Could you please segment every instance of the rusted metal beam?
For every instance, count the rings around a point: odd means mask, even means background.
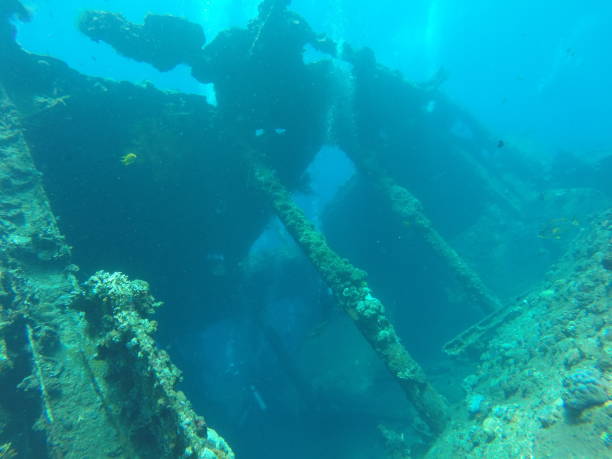
[[[377,354],[430,429],[434,437],[444,430],[448,420],[448,405],[444,397],[429,383],[423,370],[403,345],[393,325],[385,313],[385,308],[381,301],[374,296],[367,283],[365,272],[357,268],[330,248],[325,238],[306,217],[303,212],[293,201],[288,191],[280,181],[275,171],[260,161],[252,160],[251,169],[254,186],[266,196],[277,215],[293,238],[317,270],[339,303]]]

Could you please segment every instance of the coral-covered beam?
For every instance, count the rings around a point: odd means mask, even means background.
[[[500,308],[501,303],[488,289],[477,274],[446,241],[434,227],[432,223],[422,210],[420,203],[417,198],[405,188],[401,186],[389,177],[378,177],[376,181],[378,187],[389,201],[393,213],[401,220],[403,224],[417,230],[436,256],[443,260],[446,265],[458,281],[471,300],[475,302],[484,313],[490,313]]]
[[[407,230],[416,231],[437,257],[441,259],[455,277],[470,299],[486,314],[490,313],[501,308],[501,303],[488,289],[477,274],[460,256],[439,233],[425,214],[419,200],[408,190],[399,184],[376,165],[375,157],[365,157],[352,151],[346,152],[356,165],[374,184],[388,204],[392,212]]]
[[[443,431],[448,419],[446,400],[433,387],[427,380],[424,371],[404,347],[393,326],[386,315],[384,307],[380,300],[374,297],[366,281],[366,273],[352,265],[329,247],[324,237],[305,216],[301,209],[294,203],[288,191],[279,180],[275,172],[261,162],[252,161],[252,169],[253,183],[268,199],[276,213],[288,231],[318,271],[340,304],[382,360],[405,394],[435,435]]]

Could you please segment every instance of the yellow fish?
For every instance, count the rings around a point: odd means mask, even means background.
[[[553,228],[548,228],[541,230],[538,234],[538,238],[545,239],[561,239],[561,228],[559,227],[551,227]]]
[[[124,166],[128,166],[132,164],[137,160],[138,156],[134,153],[130,152],[121,157],[120,161]]]

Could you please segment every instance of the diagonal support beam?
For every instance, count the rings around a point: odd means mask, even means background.
[[[324,237],[305,216],[303,212],[292,200],[290,194],[277,177],[275,171],[258,161],[252,160],[250,164],[253,182],[257,189],[263,193],[288,231],[318,271],[337,300],[378,355],[410,401],[431,430],[434,435],[440,434],[445,428],[448,418],[448,407],[445,399],[428,381],[422,368],[407,351],[385,313],[385,309],[381,301],[374,297],[366,281],[366,273],[352,265],[329,247]]]
[[[476,303],[486,315],[501,308],[501,302],[488,289],[477,274],[448,243],[435,228],[431,221],[424,213],[421,202],[408,190],[399,184],[380,168],[376,166],[375,158],[366,157],[353,151],[347,151],[347,154],[362,173],[369,178],[376,188],[387,202],[392,212],[401,223],[406,231],[416,231],[431,250],[448,268],[455,277],[470,299]]]

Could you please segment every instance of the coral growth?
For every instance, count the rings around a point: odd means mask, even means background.
[[[150,293],[148,283],[138,280],[130,281],[125,274],[98,271],[83,284],[83,291],[74,306],[84,311],[90,326],[89,331],[98,342],[99,356],[109,364],[107,379],[112,384],[116,384],[117,396],[121,396],[122,388],[130,387],[126,402],[122,409],[124,418],[129,419],[128,433],[136,445],[142,436],[158,439],[153,446],[150,442],[140,445],[140,449],[162,457],[209,457],[211,453],[216,455],[210,459],[221,457],[212,450],[224,452],[226,458],[234,458],[233,453],[225,441],[212,429],[208,428],[203,418],[196,414],[184,394],[175,388],[181,377],[181,371],[172,364],[167,353],[158,349],[151,335],[156,329],[156,322],[143,317],[151,314],[162,304],[156,301]],[[136,394],[140,402],[136,407],[130,401]]]
[[[564,378],[563,383],[565,390],[563,394],[563,399],[565,407],[573,411],[581,411],[592,406],[603,404],[608,400],[608,394],[606,388],[606,382],[601,372],[593,368],[591,369],[580,369],[575,371],[571,374]]]

